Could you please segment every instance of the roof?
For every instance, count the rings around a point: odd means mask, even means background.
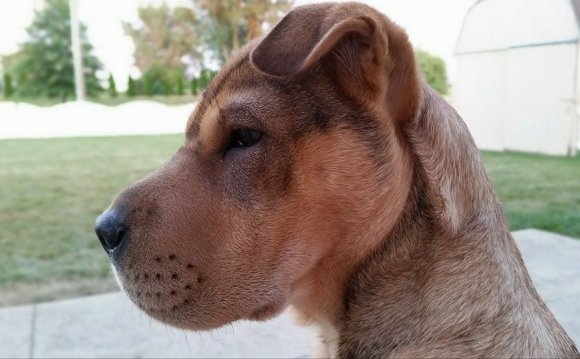
[[[473,53],[503,51],[508,49],[576,43],[580,40],[580,0],[478,0],[467,12],[456,46],[456,55]]]

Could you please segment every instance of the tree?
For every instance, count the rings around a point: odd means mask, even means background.
[[[446,94],[448,91],[448,86],[446,68],[445,62],[441,58],[431,55],[425,51],[417,50],[416,53],[417,60],[428,84],[437,91],[442,94]]]
[[[3,92],[4,98],[10,98],[13,96],[14,90],[12,82],[12,78],[9,73],[4,73],[3,78]]]
[[[112,74],[109,75],[108,84],[108,92],[109,96],[114,98],[117,97],[118,93],[116,88],[116,84]]]
[[[44,9],[36,12],[33,22],[27,29],[29,39],[21,46],[19,51],[8,59],[8,70],[13,73],[16,81],[16,94],[23,97],[58,97],[64,100],[74,97],[74,81],[73,62],[71,46],[71,31],[69,5],[67,0],[46,0]],[[97,95],[102,89],[96,76],[96,71],[102,68],[101,62],[92,54],[92,47],[86,35],[86,27],[81,23],[81,41],[86,92],[90,96]]]
[[[223,64],[231,55],[249,41],[260,36],[265,25],[271,25],[278,21],[284,13],[288,11],[293,5],[293,0],[223,0],[219,1],[209,0],[193,0],[194,6],[198,6],[204,15],[203,21],[201,21],[204,31],[206,44],[213,53],[217,60]]]
[[[184,60],[194,63],[201,61],[202,55],[199,49],[201,42],[199,35],[199,30],[196,26],[197,20],[192,10],[184,7],[170,8],[165,4],[158,7],[150,7],[139,8],[138,12],[142,25],[135,27],[129,23],[123,23],[125,33],[131,37],[135,46],[134,58],[136,66],[144,73],[153,67],[158,66],[169,69],[175,69],[183,72],[185,68]]]

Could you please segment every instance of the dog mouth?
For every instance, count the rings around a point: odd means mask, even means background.
[[[286,305],[285,301],[281,298],[258,298],[254,301],[242,301],[238,306],[237,296],[244,298],[246,286],[238,287],[232,283],[234,289],[221,287],[219,281],[213,280],[200,271],[195,263],[184,257],[180,257],[174,254],[138,256],[134,253],[120,261],[112,261],[114,272],[118,283],[128,297],[138,308],[149,316],[159,321],[179,328],[191,330],[205,330],[214,329],[231,322],[243,319],[262,321],[273,317],[282,312]]]
[[[181,261],[174,253],[167,256],[155,256],[145,264],[121,266],[113,264],[114,271],[121,287],[136,306],[151,316],[162,321],[167,321],[174,315],[194,305],[199,295],[204,279],[194,264]]]

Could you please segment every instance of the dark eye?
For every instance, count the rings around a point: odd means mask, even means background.
[[[249,147],[254,145],[259,142],[262,137],[262,133],[260,131],[249,129],[239,129],[234,131],[233,130],[230,148],[240,148]]]

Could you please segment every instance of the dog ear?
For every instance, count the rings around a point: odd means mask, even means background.
[[[262,39],[250,54],[250,61],[258,70],[272,76],[283,77],[298,76],[319,65],[324,67],[347,94],[362,103],[383,98],[387,100],[387,107],[392,116],[399,121],[412,120],[418,111],[421,95],[421,82],[417,73],[413,50],[404,31],[377,11],[365,5],[356,3],[332,4],[301,5],[292,11],[278,23],[266,37]]]

